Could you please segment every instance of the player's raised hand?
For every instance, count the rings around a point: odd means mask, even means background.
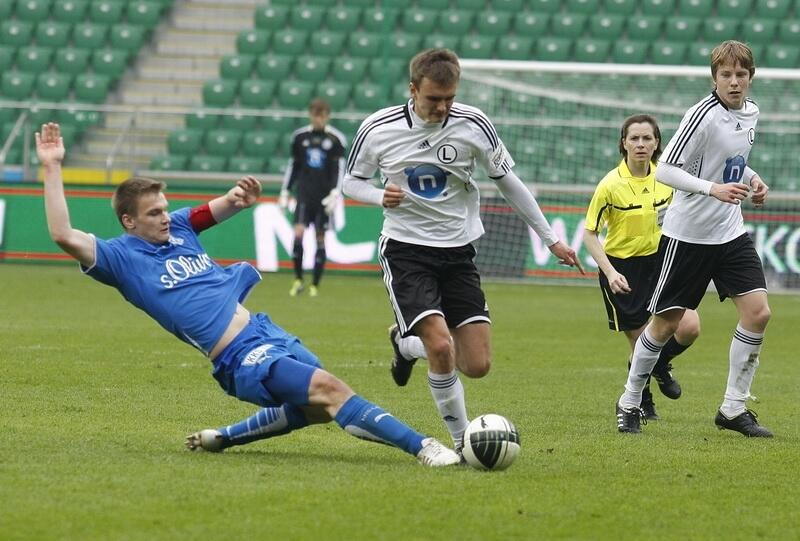
[[[383,202],[383,207],[388,208],[392,208],[397,207],[405,196],[405,194],[400,186],[391,183],[387,183],[384,189]]]
[[[41,126],[41,131],[35,134],[35,140],[38,159],[42,165],[46,167],[55,164],[59,164],[63,161],[65,154],[65,150],[60,132],[60,126],[56,123],[46,123]]]
[[[247,208],[253,205],[257,200],[261,192],[261,184],[255,177],[247,175],[243,177],[238,181],[236,186],[227,192],[227,198],[229,202],[233,204],[236,208],[241,209]]]
[[[765,203],[769,188],[760,177],[756,175],[751,180],[751,186],[753,190],[751,195],[751,199],[754,205],[759,209]]]
[[[721,184],[713,183],[709,195],[723,202],[737,205],[748,196],[749,190],[747,185],[740,183],[729,183]]]
[[[631,292],[631,289],[629,285],[625,276],[615,270],[607,276],[609,287],[613,293],[618,294],[627,294]]]
[[[559,264],[577,267],[581,274],[585,274],[584,270],[577,256],[576,252],[562,241],[559,241],[549,247],[549,249],[555,256],[559,258]]]

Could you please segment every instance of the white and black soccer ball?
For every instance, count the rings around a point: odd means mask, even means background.
[[[504,417],[496,414],[486,414],[473,419],[466,428],[463,438],[463,457],[469,465],[480,470],[504,470],[513,463],[520,451],[520,439],[519,434],[514,424]]]

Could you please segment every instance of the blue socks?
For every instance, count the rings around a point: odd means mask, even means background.
[[[244,444],[254,441],[280,435],[286,434],[294,430],[305,427],[308,423],[301,409],[289,404],[284,404],[279,407],[271,407],[260,410],[254,415],[238,423],[219,429],[224,439],[223,448]]]
[[[422,441],[425,437],[408,427],[381,408],[357,395],[355,395],[346,401],[337,414],[335,420],[344,430],[356,437],[395,446],[414,456],[418,454],[422,447]]]

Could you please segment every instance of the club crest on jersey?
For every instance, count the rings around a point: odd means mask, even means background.
[[[453,163],[456,159],[458,154],[456,148],[452,145],[448,144],[444,144],[437,148],[437,156],[440,162],[447,164]]]
[[[748,140],[750,145],[753,145],[754,143],[755,136],[755,132],[754,128],[750,128],[748,131]]]
[[[318,148],[308,148],[306,151],[306,160],[308,167],[315,169],[320,169],[324,167],[326,154],[325,152]]]
[[[250,351],[245,357],[241,364],[243,366],[254,366],[259,365],[271,357],[266,353],[274,346],[271,344],[267,344],[258,347]]]
[[[410,190],[415,194],[424,198],[430,199],[434,198],[443,192],[447,184],[447,177],[450,173],[444,171],[436,165],[428,164],[423,164],[413,167],[408,167],[404,169]]]

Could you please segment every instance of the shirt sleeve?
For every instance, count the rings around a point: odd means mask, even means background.
[[[491,121],[484,115],[480,113],[473,118],[472,125],[476,147],[476,158],[479,164],[486,172],[489,177],[493,179],[499,179],[506,175],[513,167],[515,163],[499,137]]]
[[[346,167],[345,173],[349,176],[364,180],[371,180],[378,168],[378,157],[376,153],[375,145],[370,140],[370,136],[369,129],[372,128],[373,123],[368,117],[361,125],[353,141]]]
[[[684,116],[677,130],[661,154],[660,161],[671,165],[680,166],[691,163],[701,156],[708,138],[708,129],[714,117],[713,106],[703,102],[697,106],[690,109]]]
[[[611,199],[606,183],[601,182],[596,188],[588,207],[585,222],[585,229],[596,232],[598,232],[606,225],[608,218],[608,210],[611,206]]]
[[[118,288],[122,281],[118,278],[123,273],[126,266],[124,254],[125,252],[120,245],[120,241],[114,239],[107,241],[97,238],[91,234],[95,242],[95,262],[91,267],[80,266],[82,272],[103,284]]]

